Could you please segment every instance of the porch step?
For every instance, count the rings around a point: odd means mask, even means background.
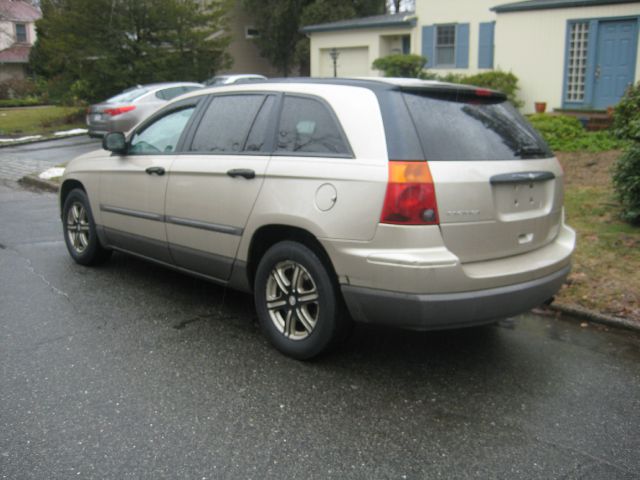
[[[608,129],[611,125],[613,121],[613,116],[606,111],[595,111],[573,110],[555,109],[550,115],[564,115],[573,116],[584,122],[586,120],[585,128],[589,131],[595,131]]]

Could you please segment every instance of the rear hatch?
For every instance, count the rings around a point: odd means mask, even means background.
[[[524,253],[541,247],[552,241],[558,233],[561,222],[563,196],[562,171],[559,164],[542,138],[502,94],[488,90],[462,87],[458,89],[404,89],[402,95],[416,129],[419,141],[433,177],[441,230],[446,247],[459,257],[462,262],[471,262],[505,257]]]

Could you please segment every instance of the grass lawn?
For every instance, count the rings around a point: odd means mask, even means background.
[[[74,128],[85,128],[84,113],[84,109],[76,107],[46,106],[41,107],[11,108],[0,108],[0,135],[5,136],[16,136],[51,133],[56,131],[73,129]]]
[[[565,202],[567,223],[577,231],[578,241],[573,260],[573,270],[568,281],[556,298],[557,303],[581,306],[609,314],[640,321],[640,227],[634,227],[621,221],[619,217],[620,209],[614,197],[610,175],[611,167],[621,152],[615,151],[597,153],[557,153],[565,173]]]

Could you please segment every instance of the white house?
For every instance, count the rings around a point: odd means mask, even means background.
[[[394,52],[409,52],[424,55],[428,60],[426,66],[429,70],[443,74],[450,72],[469,74],[496,69],[513,72],[519,79],[521,88],[520,96],[525,102],[524,111],[532,111],[534,102],[546,102],[550,109],[601,110],[617,103],[627,86],[640,80],[639,30],[640,22],[640,1],[622,0],[532,0],[503,4],[495,0],[454,0],[446,2],[434,0],[416,0],[416,12],[310,26],[302,30],[311,38],[311,76],[333,76],[332,52],[337,57],[336,66],[338,76],[381,75],[370,67],[375,58]]]
[[[26,74],[26,69],[29,59],[30,50],[36,38],[35,21],[41,17],[40,10],[28,2],[20,0],[0,0],[0,81],[12,78],[24,78]]]

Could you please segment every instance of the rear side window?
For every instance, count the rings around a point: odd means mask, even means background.
[[[246,95],[227,95],[215,97],[208,107],[195,134],[190,151],[194,152],[217,153],[237,153],[243,151],[246,140],[255,118],[264,100],[264,95]]]
[[[317,100],[305,97],[285,96],[279,125],[278,134],[277,152],[297,154],[298,153],[343,156],[351,156],[350,150],[335,117],[326,105]]]
[[[426,160],[467,161],[504,160],[542,158],[548,158],[553,155],[548,146],[535,130],[511,104],[505,101],[494,101],[472,97],[457,99],[432,97],[427,95],[414,93],[403,93],[404,98],[414,122]]]

